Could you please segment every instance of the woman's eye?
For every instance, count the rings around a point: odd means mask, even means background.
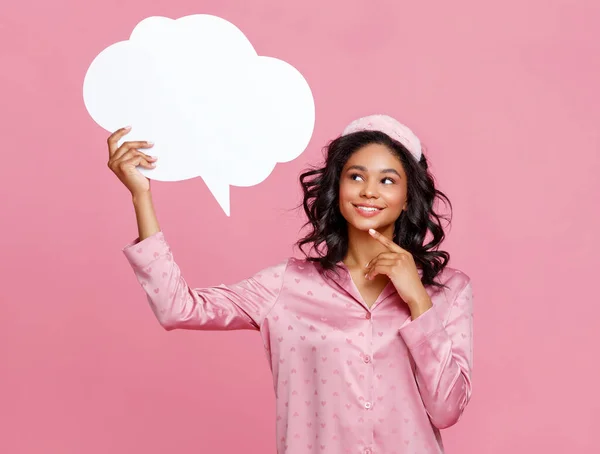
[[[357,178],[361,178],[362,180],[362,176],[358,174],[351,174],[350,176],[351,180],[356,180]]]
[[[387,177],[382,180],[385,184],[393,184],[395,181],[392,179],[388,177]],[[385,183],[386,181],[390,183]]]

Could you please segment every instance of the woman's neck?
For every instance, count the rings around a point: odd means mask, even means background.
[[[348,228],[348,250],[346,256],[343,261],[348,269],[352,269],[365,268],[368,262],[374,258],[379,254],[383,252],[388,252],[388,249],[375,239],[366,231],[359,230],[349,225]],[[385,229],[377,230],[382,234],[391,239],[393,235],[393,225]]]

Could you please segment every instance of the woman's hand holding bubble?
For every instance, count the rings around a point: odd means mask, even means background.
[[[157,158],[143,153],[140,149],[152,148],[153,144],[151,142],[141,141],[124,142],[121,146],[118,146],[118,141],[131,131],[131,127],[124,127],[111,134],[107,140],[109,153],[109,157],[108,166],[119,179],[124,184],[134,197],[146,193],[150,192],[150,180],[141,173],[137,168],[139,166],[149,169],[153,169]]]

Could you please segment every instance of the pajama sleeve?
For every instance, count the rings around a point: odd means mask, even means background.
[[[472,340],[472,317],[473,305],[472,288],[469,278],[462,273],[455,279],[462,282],[458,291],[452,292],[455,296],[449,301],[449,308],[445,309],[435,305],[420,316],[401,327],[399,331],[406,344],[415,364],[416,381],[426,410],[433,425],[439,429],[450,427],[459,420],[471,396]]]
[[[276,301],[283,283],[283,277],[287,265],[287,261],[266,269],[249,278],[235,284],[193,289],[185,281],[162,231],[140,241],[135,241],[127,245],[123,251],[146,295],[149,303],[158,321],[166,330],[181,329],[217,330],[259,329],[262,321]]]

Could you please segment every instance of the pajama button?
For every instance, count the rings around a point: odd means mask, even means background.
[[[370,409],[372,405],[371,402],[365,402],[364,406],[366,409]]]
[[[369,312],[367,312],[365,316],[365,318],[368,319],[366,320],[371,319],[371,313]]]
[[[371,359],[372,358],[368,355],[365,355],[363,359],[365,363],[370,363]]]
[[[372,450],[369,448],[365,448],[364,453],[365,454],[372,454]]]

